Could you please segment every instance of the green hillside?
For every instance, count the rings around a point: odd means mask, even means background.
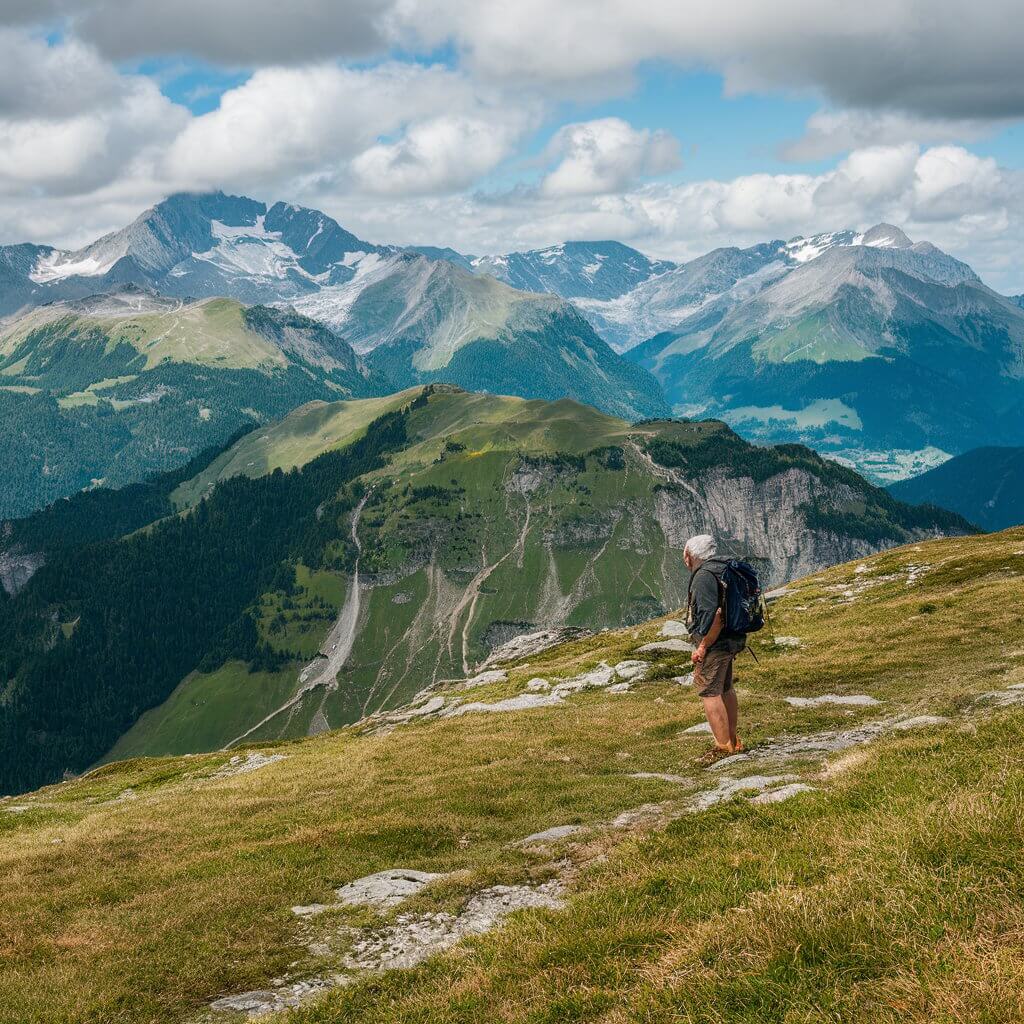
[[[1024,573],[1024,532],[918,543],[789,583],[752,658],[739,662],[738,687],[747,757],[706,770],[692,763],[705,746],[685,652],[648,648],[670,630],[660,620],[533,653],[468,690],[461,681],[437,685],[410,712],[309,739],[184,758],[149,758],[108,765],[80,779],[1,802],[0,1007],[18,1024],[116,1020],[121,1024],[240,1021],[239,1007],[297,1010],[263,1019],[319,1024],[394,1024],[569,1021],[915,1022],[1016,1022],[1024,1014],[1021,819],[1024,777],[1015,749],[1024,736],[1024,623],[1018,598]],[[374,872],[432,872],[434,882],[388,905],[345,904],[346,886]]]
[[[224,442],[241,428],[270,420],[309,400],[378,394],[392,389],[376,374],[371,374],[344,340],[315,321],[298,315],[216,298],[188,304],[131,288],[112,295],[39,307],[0,326],[0,428],[8,442],[0,456],[0,473],[6,482],[0,500],[0,517],[19,516],[98,482],[120,487],[181,465],[204,448]]]
[[[890,486],[889,491],[900,500],[915,503],[927,503],[956,511],[989,530],[998,530],[1024,522],[1024,447],[983,447],[966,452],[925,473]]]
[[[769,583],[914,538],[969,531],[969,524],[951,513],[912,509],[800,446],[756,449],[716,422],[655,421],[632,425],[567,400],[548,403],[436,387],[389,399],[307,407],[246,437],[173,492],[176,501],[203,500],[129,537],[76,546],[46,541],[44,522],[28,533],[15,554],[46,562],[15,597],[0,604],[0,679],[9,680],[0,710],[0,745],[12,754],[0,762],[0,791],[17,791],[83,769],[101,757],[194,752],[253,741],[314,734],[404,703],[427,684],[469,674],[498,644],[541,628],[599,629],[644,621],[682,603],[688,582],[680,553],[688,536],[710,529],[727,549],[755,560]]]

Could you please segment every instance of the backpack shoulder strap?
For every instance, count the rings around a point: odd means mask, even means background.
[[[718,607],[724,612],[726,605],[726,585],[720,573],[716,573],[709,567],[708,563],[713,562],[720,564],[724,567],[728,564],[727,560],[719,558],[711,558],[704,561],[692,575],[690,581],[690,588],[692,589],[693,581],[701,571],[706,571],[715,579],[718,595]]]

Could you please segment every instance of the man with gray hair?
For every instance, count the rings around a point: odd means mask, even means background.
[[[727,562],[718,558],[715,539],[707,534],[691,537],[684,549],[684,561],[691,574],[687,606],[687,622],[695,648],[691,656],[698,695],[702,698],[705,714],[714,738],[714,746],[698,761],[707,767],[724,757],[742,750],[743,745],[737,734],[738,703],[733,684],[733,663],[736,656],[745,647],[745,635],[730,633],[725,626],[722,574]]]

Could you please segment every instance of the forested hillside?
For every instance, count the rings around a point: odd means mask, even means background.
[[[362,438],[344,450],[327,453],[296,471],[228,481],[191,512],[163,520],[150,529],[119,541],[103,541],[55,551],[18,599],[0,598],[0,680],[6,680],[0,701],[0,791],[21,790],[90,765],[147,708],[164,699],[181,679],[205,660],[210,668],[233,656],[256,665],[279,658],[261,646],[249,608],[261,592],[271,587],[288,591],[294,583],[294,564],[346,566],[347,553],[338,523],[355,501],[346,484],[382,464],[382,455],[404,443],[407,412],[395,412],[376,421]]]
[[[919,503],[925,502],[956,511],[988,530],[999,530],[1024,522],[1024,447],[983,447],[966,452],[923,474],[890,486],[889,490],[898,500]]]
[[[60,498],[97,484],[120,487],[181,466],[205,447],[222,444],[239,431],[278,417],[310,399],[361,397],[393,390],[384,380],[367,369],[343,339],[317,322],[292,312],[243,306],[229,300],[184,303],[131,288],[118,293],[34,309],[0,326],[0,435],[6,441],[0,453],[0,518],[24,515]]]

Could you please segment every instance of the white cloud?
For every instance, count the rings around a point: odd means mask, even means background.
[[[116,99],[124,91],[124,81],[114,68],[102,60],[92,49],[73,39],[53,46],[23,31],[0,29],[0,117],[7,119],[68,116],[88,110]]]
[[[868,146],[891,145],[907,142],[926,144],[979,140],[995,133],[1001,126],[1000,122],[982,118],[970,119],[927,118],[892,111],[848,110],[818,111],[810,117],[800,138],[786,143],[779,149],[783,158],[796,161],[817,160]]]
[[[360,57],[379,52],[386,44],[377,23],[387,14],[389,4],[384,0],[288,0],[175,0],[174,4],[159,0],[4,0],[0,24],[20,24],[65,18],[75,34],[112,60],[187,53],[210,62],[241,66],[296,63],[336,57]]]
[[[34,196],[81,194],[132,173],[170,142],[188,118],[187,112],[171,103],[150,79],[139,75],[119,75],[90,50],[74,40],[51,47],[22,33],[0,32],[0,193],[18,197],[30,189]]]
[[[413,125],[398,142],[372,146],[354,158],[351,167],[354,182],[364,191],[380,195],[408,195],[453,191],[470,186],[493,169],[512,152],[512,146],[521,133],[525,119],[514,115],[505,123],[468,116],[442,116]]]
[[[384,53],[396,44],[418,49],[453,45],[474,75],[555,92],[619,92],[643,62],[663,61],[723,73],[728,92],[799,89],[823,95],[837,108],[897,111],[940,120],[1001,119],[1024,116],[1024,77],[1020,72],[1024,25],[1017,0],[985,0],[966,9],[962,0],[862,0],[854,6],[844,0],[730,0],[643,0],[516,0],[335,0],[176,0],[5,0],[0,24],[41,23],[63,16],[73,32],[113,60],[186,53],[216,63],[252,67],[303,63]]]
[[[680,163],[678,142],[665,131],[634,130],[625,120],[614,117],[565,125],[556,134],[549,148],[549,154],[561,157],[558,166],[545,177],[541,185],[542,192],[549,196],[591,195],[618,191],[631,185],[640,177],[660,174],[676,168]]]
[[[843,0],[730,0],[690,0],[684,5],[675,0],[558,0],[520,0],[513,6],[497,0],[399,0],[392,30],[435,45],[452,38],[477,75],[560,89],[619,90],[640,63],[660,60],[722,72],[730,93],[769,89],[807,89],[823,94],[840,107],[903,110],[932,118],[999,118],[1024,116],[1024,77],[1020,73],[1020,54],[1024,46],[1024,25],[1017,0],[986,0],[966,11],[961,0],[933,0],[924,8],[918,0],[862,0],[853,6]]]
[[[906,145],[860,149],[823,174],[745,175],[729,180],[710,179],[680,184],[654,183],[616,193],[552,197],[539,190],[516,190],[500,195],[460,195],[423,200],[398,199],[380,206],[340,192],[311,192],[304,200],[324,207],[362,237],[405,243],[449,245],[463,252],[482,253],[543,246],[568,239],[617,238],[655,256],[688,260],[718,246],[738,245],[844,228],[862,229],[884,220],[903,226],[914,239],[929,240],[973,265],[991,285],[1011,292],[1024,290],[1016,240],[1024,228],[1024,173],[1003,168],[960,147],[921,147]]]
[[[398,171],[404,144],[409,160],[440,162],[440,154],[426,152],[444,143],[437,133],[447,130],[449,138],[460,132],[458,117],[436,118],[439,110],[479,112],[485,108],[471,82],[463,75],[440,66],[391,63],[367,69],[350,69],[327,64],[306,68],[270,68],[257,71],[246,83],[224,94],[217,109],[193,120],[169,150],[168,165],[170,176],[208,185],[284,182],[289,176],[322,173],[337,178],[343,171],[345,162],[372,148],[373,155],[364,159],[364,173],[370,164],[382,168],[390,151],[394,168]],[[379,143],[379,138],[408,130],[415,133],[390,150]],[[472,131],[472,118],[461,123],[462,135]],[[405,173],[407,180],[415,185],[416,173]]]

